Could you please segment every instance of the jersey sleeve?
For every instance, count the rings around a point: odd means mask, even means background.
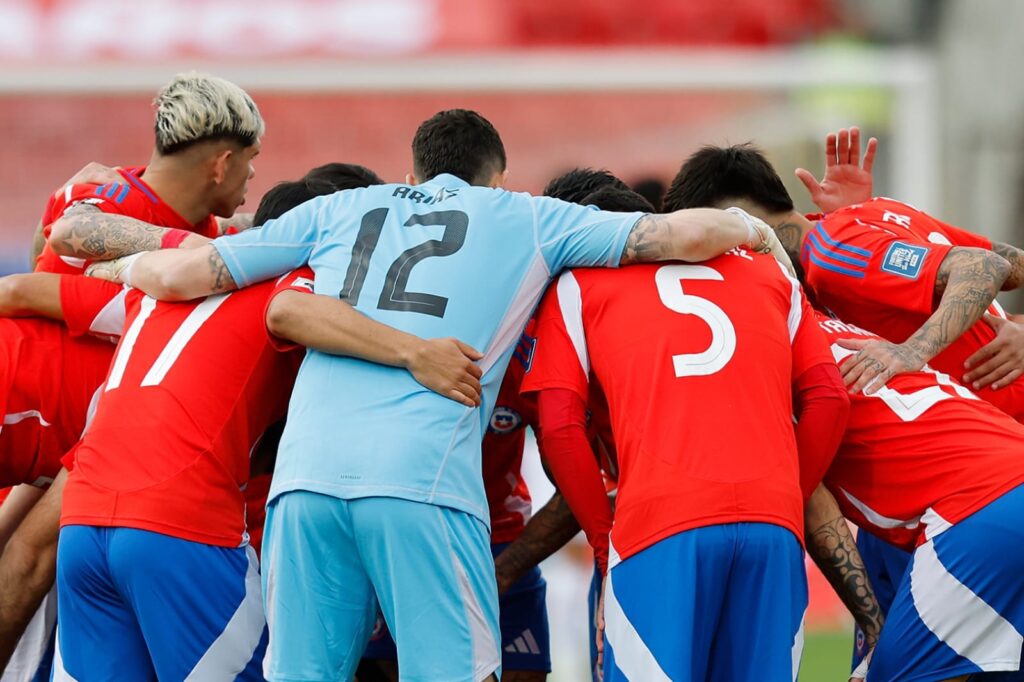
[[[583,206],[546,197],[532,197],[539,249],[551,273],[557,273],[567,267],[588,267],[592,266],[615,267],[619,264],[630,230],[645,213],[620,213],[601,211],[592,206]]]
[[[264,320],[266,319],[271,303],[277,295],[285,291],[294,291],[306,294],[314,294],[314,272],[308,267],[303,267],[281,277],[268,297],[263,313]],[[280,352],[286,352],[300,347],[300,345],[272,334],[267,330],[271,345]]]
[[[928,313],[932,311],[936,276],[943,260],[953,247],[947,244],[930,243],[905,230],[889,230],[883,221],[856,220],[856,229],[845,229],[831,233],[828,221],[819,224],[809,233],[805,246],[808,262],[808,277],[814,289],[838,291],[863,299],[866,304],[877,303],[890,308],[898,307],[909,312]]]
[[[80,335],[91,334],[106,337],[120,337],[125,323],[126,311],[125,299],[129,289],[125,286],[81,275],[62,275],[60,282],[61,309],[68,329],[72,335]]]
[[[306,264],[317,244],[321,213],[332,196],[321,196],[304,203],[274,220],[267,221],[264,225],[236,234],[217,238],[212,243],[224,262],[235,283],[241,288],[294,270]]]
[[[533,352],[520,391],[524,394],[551,388],[560,388],[574,391],[586,402],[589,392],[589,357],[583,330],[582,313],[582,301],[579,285],[572,272],[567,272],[548,288],[536,315],[535,338]]]
[[[948,238],[954,246],[979,248],[987,250],[992,250],[992,240],[986,237],[932,218],[932,220]]]

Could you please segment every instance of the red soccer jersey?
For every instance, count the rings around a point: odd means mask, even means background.
[[[126,215],[162,227],[185,229],[212,238],[217,236],[217,221],[212,215],[197,225],[191,225],[175,211],[160,199],[156,194],[142,179],[145,167],[118,170],[125,182],[100,185],[88,184],[70,185],[50,197],[42,219],[44,234],[48,239],[52,223],[61,217],[68,208],[78,204],[90,204],[105,212]],[[84,259],[58,256],[47,244],[37,259],[35,270],[65,274],[83,274],[86,264]]]
[[[886,386],[870,396],[860,393],[851,396],[851,408],[846,434],[825,480],[849,520],[885,540],[908,550],[971,514],[1024,481],[1024,427],[987,402],[979,399],[946,375],[927,368],[923,371],[899,375],[889,380]],[[819,324],[832,340],[846,338],[875,338],[873,334],[818,313]],[[855,353],[833,343],[832,350],[839,363]]]
[[[524,381],[523,391],[557,388],[573,390],[586,401],[590,372],[598,379],[608,400],[620,467],[612,545],[623,559],[672,534],[702,526],[738,522],[763,522],[783,526],[802,539],[803,512],[799,465],[792,423],[792,379],[815,365],[832,362],[828,347],[796,282],[786,277],[773,259],[736,250],[700,265],[674,264],[632,266],[618,270],[576,270],[562,276],[548,292],[538,314],[538,348],[549,360],[542,366],[535,362]]]
[[[943,259],[953,246],[991,249],[991,242],[985,238],[944,223],[905,204],[890,199],[879,198],[847,207],[824,216],[804,241],[800,257],[808,286],[812,289],[817,302],[843,320],[873,332],[895,343],[901,343],[919,329],[936,307],[934,292],[936,274]],[[987,323],[980,321],[928,363],[934,368],[960,380],[966,371],[964,365],[967,358],[995,337],[995,333]],[[1024,419],[1024,376],[1001,390],[981,389],[977,394],[1017,419]],[[988,309],[991,314],[1006,317],[997,304]]]
[[[242,490],[249,477],[249,451],[268,426],[283,417],[302,352],[284,349],[266,332],[265,309],[275,294],[287,289],[309,291],[313,275],[304,270],[267,283],[189,303],[160,303],[135,291],[129,292],[127,326],[117,349],[95,417],[87,433],[74,452],[74,465],[63,497],[62,524],[140,528],[211,545],[238,546],[245,540],[245,501]]]
[[[108,342],[91,338],[72,338],[61,324],[48,320],[24,318],[20,319],[0,319],[0,339],[5,350],[0,355],[0,407],[3,417],[3,425],[0,431],[0,487],[25,483],[46,487],[61,469],[61,457],[81,438],[90,404],[105,375],[114,346]]]

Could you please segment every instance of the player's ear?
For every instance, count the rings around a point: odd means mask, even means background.
[[[497,174],[490,185],[493,188],[504,188],[507,182],[508,178],[508,170],[506,169]]]
[[[418,184],[417,180],[414,174],[408,172],[405,177],[406,183],[407,185],[414,186]]]
[[[213,159],[210,170],[211,174],[211,180],[218,185],[222,183],[225,179],[231,158],[234,152],[231,148],[226,148],[220,151]]]

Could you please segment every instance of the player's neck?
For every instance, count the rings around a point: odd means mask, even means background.
[[[142,177],[160,199],[191,225],[196,225],[209,217],[210,211],[204,196],[204,186],[197,181],[196,174],[172,159],[154,154]]]
[[[796,211],[768,215],[766,221],[774,230],[781,244],[792,259],[798,259],[803,243],[813,226],[804,216]]]

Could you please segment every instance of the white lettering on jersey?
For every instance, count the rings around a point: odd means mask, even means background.
[[[884,211],[882,220],[885,222],[889,222],[897,224],[906,229],[910,228],[911,219],[910,216],[895,213],[888,211]]]

